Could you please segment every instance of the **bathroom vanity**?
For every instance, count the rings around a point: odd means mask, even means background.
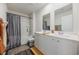
[[[74,31],[74,30],[77,25],[75,27],[74,24],[75,26],[74,20],[76,20],[73,15],[75,15],[73,9],[74,9],[72,4],[68,4],[70,5],[67,5],[61,8],[54,10],[54,16],[51,16],[51,13],[50,13],[43,15],[42,20],[43,18],[42,23],[43,23],[42,26],[43,24],[42,28],[43,27],[41,31],[40,32],[36,32],[35,35],[35,46],[40,50],[41,50],[42,53],[46,55],[46,54],[51,55],[78,55],[79,53],[79,46],[78,48],[79,44],[79,37],[78,32]],[[51,28],[51,23],[54,23],[52,25],[54,26],[52,27]],[[53,20],[53,22],[50,21]],[[53,17],[52,19],[50,18]],[[50,32],[47,32],[48,31]]]
[[[49,33],[45,33],[45,34],[42,32],[37,32],[35,35],[35,45],[43,54],[48,55],[77,55],[78,53],[78,47],[79,39],[77,35],[65,34]]]

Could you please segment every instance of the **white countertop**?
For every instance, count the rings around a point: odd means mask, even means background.
[[[56,32],[52,33],[48,32],[44,33],[45,32],[35,32],[43,35],[44,35],[57,37],[62,38],[68,39],[72,40],[79,41],[79,35],[71,33],[67,33],[63,32],[65,33],[61,32]]]

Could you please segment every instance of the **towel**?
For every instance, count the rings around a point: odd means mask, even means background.
[[[0,39],[0,54],[3,54],[5,51],[5,47],[1,38]]]
[[[0,54],[3,54],[5,50],[4,41],[3,40],[3,36],[4,24],[1,18],[0,19]]]

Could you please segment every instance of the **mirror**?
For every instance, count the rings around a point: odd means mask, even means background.
[[[72,14],[72,4],[69,5],[64,7],[56,10],[55,13],[55,31],[59,31],[72,32],[73,30],[73,28],[72,23],[73,23],[72,20],[73,22],[72,16],[73,12]]]
[[[50,14],[47,14],[43,16],[43,30],[50,30]]]

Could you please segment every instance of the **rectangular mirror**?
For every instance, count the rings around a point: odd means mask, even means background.
[[[72,10],[72,4],[70,4],[62,8],[56,10],[55,13],[55,31],[59,31],[72,32],[73,30],[73,26],[72,25],[73,21],[72,16],[73,15]]]
[[[50,14],[47,14],[43,16],[43,30],[50,30]]]

